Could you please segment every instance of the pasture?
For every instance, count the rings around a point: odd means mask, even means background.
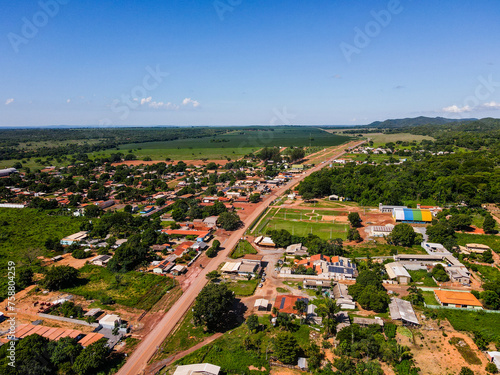
[[[282,127],[246,127],[229,130],[224,134],[209,137],[180,139],[171,141],[123,144],[116,149],[93,153],[91,157],[103,156],[118,152],[126,153],[130,151],[140,159],[147,156],[155,160],[163,160],[168,157],[173,160],[194,159],[221,159],[229,157],[233,160],[257,151],[264,147],[272,147],[276,146],[289,147],[295,146],[300,147],[311,147],[315,149],[321,147],[336,146],[346,142],[351,138],[328,133],[315,127],[294,127],[284,126]]]

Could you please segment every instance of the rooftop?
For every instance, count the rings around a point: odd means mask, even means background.
[[[460,305],[475,306],[482,307],[481,303],[476,297],[469,292],[457,292],[445,290],[435,290],[434,292],[441,303]]]

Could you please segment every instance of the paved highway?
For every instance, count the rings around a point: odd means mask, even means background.
[[[292,187],[312,173],[326,167],[321,162],[319,164],[300,175],[294,178],[289,182],[276,190],[262,201],[253,213],[246,220],[243,224],[242,228],[232,233],[230,237],[222,245],[225,249],[219,252],[219,255],[208,264],[174,305],[170,309],[156,326],[142,341],[127,361],[123,367],[119,370],[118,375],[136,375],[143,374],[146,366],[148,362],[168,335],[172,332],[176,325],[183,317],[198,295],[207,282],[206,274],[211,271],[216,270],[221,261],[226,258],[251,224],[271,203],[275,199],[280,196],[288,189]],[[325,164],[331,160],[336,159],[343,155],[345,151],[339,151],[339,153],[331,157]],[[344,148],[352,145],[352,142],[341,147]],[[364,141],[360,142],[356,142],[354,146],[364,143]]]

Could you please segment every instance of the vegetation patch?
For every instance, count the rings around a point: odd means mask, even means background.
[[[66,292],[82,296],[89,299],[99,300],[105,303],[111,303],[115,302],[124,306],[134,307],[139,309],[148,310],[157,302],[158,302],[167,291],[175,287],[176,281],[173,279],[156,275],[132,271],[122,274],[116,274],[102,267],[90,265],[86,265],[80,271],[81,285],[71,288],[65,289]]]
[[[240,280],[232,282],[227,283],[228,289],[234,292],[236,296],[242,297],[249,296],[253,295],[257,286],[260,280],[256,279],[251,279],[253,280]]]
[[[20,209],[0,208],[0,255],[8,256],[9,260],[20,259],[24,251],[32,249],[45,249],[44,245],[47,240],[56,238],[58,241],[64,237],[77,232],[80,230],[80,226],[84,219],[71,216],[61,215],[60,211],[44,211],[28,208]]]
[[[500,315],[495,313],[487,313],[483,311],[472,311],[448,309],[438,309],[432,310],[432,314],[438,318],[442,319],[446,318],[454,328],[459,331],[464,331],[473,333],[476,332],[480,333],[486,340],[496,342],[500,341],[500,323],[499,325]]]
[[[397,328],[397,332],[402,335],[411,339],[413,338],[413,334],[412,334],[411,330],[406,327],[402,326],[398,326]]]
[[[489,246],[492,250],[496,252],[500,252],[500,236],[490,235],[467,234],[465,233],[456,233],[457,241],[458,245],[464,246],[469,243],[476,243],[483,244]]]
[[[476,354],[472,349],[463,339],[456,337],[452,337],[449,341],[449,343],[456,347],[456,348],[468,364],[475,365],[481,365],[481,361]]]
[[[155,357],[155,361],[163,359],[168,357],[174,353],[187,350],[213,334],[206,332],[203,326],[194,326],[193,313],[190,308],[187,313],[176,329],[173,334],[169,335],[160,347],[157,357]]]
[[[236,259],[240,258],[247,254],[257,254],[257,252],[253,246],[248,242],[248,241],[244,240],[243,241],[239,241],[237,245],[232,251],[229,258]]]
[[[423,283],[419,285],[421,285],[427,287],[436,287],[437,285],[435,281],[433,279],[430,273],[429,273],[425,270],[408,270],[408,272],[411,276],[413,282],[418,283]]]

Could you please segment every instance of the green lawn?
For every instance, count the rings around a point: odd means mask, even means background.
[[[55,211],[41,211],[29,208],[19,209],[0,208],[0,256],[2,261],[13,260],[19,260],[20,252],[27,249],[33,249],[38,248],[42,249],[45,254],[50,254],[45,249],[44,245],[47,239],[52,238],[60,239],[71,234],[78,232],[81,224],[85,219],[72,216],[58,216]]]
[[[259,279],[254,279],[250,280],[241,280],[229,282],[227,283],[228,289],[232,290],[235,294],[236,296],[241,297],[250,296],[254,294],[256,288],[259,283]]]
[[[422,291],[422,293],[424,297],[424,302],[428,305],[440,305],[438,301],[437,301],[435,297],[434,292],[430,291]]]
[[[157,275],[133,271],[123,274],[115,274],[105,268],[91,265],[87,265],[80,269],[80,277],[82,280],[82,285],[71,288],[65,289],[65,292],[83,296],[88,299],[94,299],[98,300],[105,296],[111,297],[117,303],[125,306],[134,307],[139,309],[148,310],[169,290],[173,288],[176,284],[174,279],[169,278]]]
[[[288,231],[293,235],[306,237],[310,233],[314,234],[325,240],[339,238],[346,240],[347,236],[348,225],[344,224],[336,224],[321,222],[291,221],[289,220],[271,219],[266,226],[267,230],[271,229],[276,230],[284,229]]]
[[[411,276],[413,282],[418,283],[423,283],[418,285],[429,287],[433,287],[437,286],[436,282],[434,280],[426,270],[408,270],[408,272]]]
[[[242,257],[246,254],[257,254],[257,252],[255,249],[248,241],[244,240],[245,241],[239,241],[238,244],[233,250],[230,255],[230,258],[235,259],[241,258]]]
[[[476,243],[483,244],[489,246],[492,250],[496,252],[500,252],[500,236],[490,235],[456,233],[458,246],[459,245],[465,246],[468,243]]]

